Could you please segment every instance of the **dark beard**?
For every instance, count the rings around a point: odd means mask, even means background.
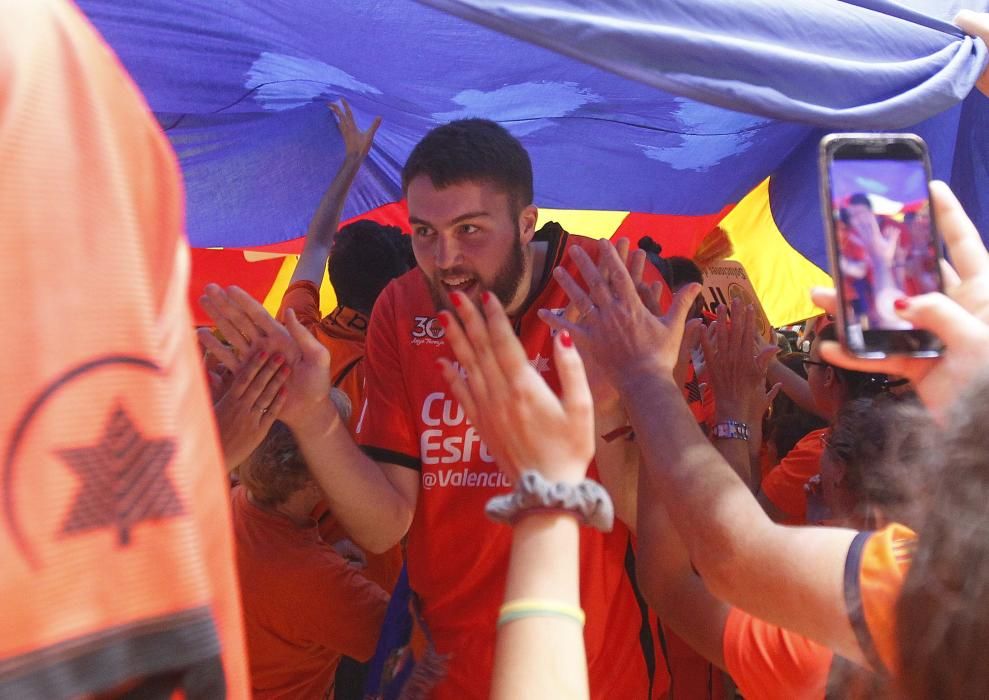
[[[520,232],[517,227],[516,239],[505,262],[497,272],[490,286],[482,287],[496,296],[503,306],[507,308],[514,298],[522,282],[525,271],[525,260],[523,246],[520,240]],[[449,302],[449,297],[442,285],[437,279],[427,278],[427,283],[436,311],[443,310],[454,311]],[[447,271],[455,274],[466,272],[457,268]]]

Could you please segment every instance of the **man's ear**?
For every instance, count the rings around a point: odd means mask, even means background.
[[[833,386],[838,380],[837,374],[834,367],[830,366],[824,368],[825,375],[824,378],[824,385],[829,388]]]
[[[518,222],[520,234],[520,242],[524,244],[528,244],[534,236],[538,219],[538,210],[536,206],[530,204],[521,211]]]

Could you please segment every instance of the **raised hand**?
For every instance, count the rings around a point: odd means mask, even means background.
[[[286,395],[282,389],[291,370],[284,366],[284,357],[280,355],[269,357],[264,351],[256,352],[235,374],[227,389],[213,406],[225,461],[229,472],[245,461],[264,438],[285,405]]]
[[[361,162],[365,159],[369,152],[373,142],[375,134],[381,122],[381,116],[376,117],[369,128],[363,131],[359,129],[350,107],[345,99],[341,98],[339,105],[331,103],[327,105],[337,118],[338,127],[343,138],[347,157]]]
[[[776,346],[764,346],[760,343],[756,343],[755,314],[753,307],[737,298],[733,300],[730,321],[725,305],[719,305],[716,320],[702,333],[700,338],[704,353],[709,388],[713,391],[718,412],[726,417],[744,421],[749,419],[764,402],[766,397],[765,385],[768,366],[777,351]]]
[[[579,347],[599,366],[609,382],[620,389],[640,370],[672,376],[672,372],[677,363],[687,315],[700,289],[698,284],[687,285],[674,296],[673,303],[665,315],[658,317],[644,304],[633,280],[614,247],[606,239],[599,242],[599,262],[596,267],[586,252],[578,247],[571,247],[570,254],[588,287],[586,292],[565,269],[557,268],[553,274],[572,303],[582,312],[577,322],[558,317],[546,310],[540,310],[540,318],[553,328],[569,331]]]
[[[832,364],[857,371],[885,373],[908,378],[913,382],[921,399],[937,417],[943,418],[946,410],[970,383],[989,366],[989,255],[976,229],[947,185],[936,181],[930,184],[932,203],[936,220],[955,268],[945,263],[942,269],[947,294],[933,293],[898,300],[896,314],[920,329],[931,331],[945,343],[946,349],[940,358],[918,358],[895,356],[879,359],[859,358],[843,350],[836,342],[824,342],[821,347],[821,358]],[[830,312],[834,312],[837,304],[834,290],[817,289],[812,292],[814,303]]]
[[[977,13],[971,10],[961,10],[954,19],[954,24],[961,28],[969,34],[981,38],[985,43],[989,44],[989,13]],[[982,74],[976,84],[976,88],[980,90],[983,94],[989,97],[989,67]]]
[[[299,357],[293,365],[291,374],[286,382],[287,402],[280,419],[292,429],[317,430],[321,427],[329,427],[330,423],[340,421],[340,416],[331,398],[330,363],[329,351],[299,322],[293,309],[286,311],[286,328],[299,353]]]
[[[274,319],[263,306],[240,288],[233,285],[225,289],[215,284],[208,284],[199,303],[231,346],[226,346],[206,329],[199,329],[198,337],[203,346],[212,353],[228,368],[235,372],[243,367],[248,358],[258,352],[264,351],[270,356],[280,353],[290,366],[300,357],[300,349],[283,325]]]
[[[525,470],[537,470],[549,481],[582,482],[594,451],[593,406],[581,359],[568,333],[559,333],[554,340],[554,358],[562,389],[561,396],[557,397],[530,363],[501,305],[493,294],[483,294],[483,315],[464,294],[455,293],[452,298],[463,326],[447,311],[441,312],[440,321],[446,328],[446,337],[459,363],[459,368],[447,359],[439,360],[444,376],[472,424],[476,427],[501,469],[514,479]]]

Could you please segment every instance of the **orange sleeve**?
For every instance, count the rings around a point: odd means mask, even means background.
[[[845,565],[845,597],[847,612],[863,654],[876,671],[886,670],[895,674],[898,667],[896,652],[896,604],[912,559],[917,537],[911,529],[894,523],[880,532],[860,532],[850,546]]]
[[[806,638],[752,616],[736,608],[732,608],[726,622],[723,640],[723,651],[727,670],[734,680],[741,695],[747,698],[759,698],[763,700],[823,699],[834,653]]]
[[[293,612],[286,611],[293,617],[293,633],[296,638],[310,641],[362,661],[369,659],[374,651],[383,622],[389,596],[377,585],[371,581],[327,545],[320,559],[307,559],[304,569],[293,572],[281,572],[293,582],[280,587]]]
[[[807,497],[804,486],[810,478],[820,472],[820,459],[823,449],[820,438],[823,430],[815,430],[801,439],[787,455],[765,478],[762,483],[762,492],[773,504],[787,515],[786,524],[805,524],[806,518]]]
[[[284,295],[276,317],[280,321],[284,322],[286,311],[291,308],[302,325],[313,333],[321,321],[319,288],[310,280],[301,280],[290,285]]]

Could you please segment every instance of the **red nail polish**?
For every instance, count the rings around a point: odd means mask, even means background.
[[[454,293],[451,295],[451,299],[453,306],[458,308],[461,306],[462,302],[460,298],[459,293]]]
[[[487,304],[490,300],[491,298],[491,293],[488,291],[484,291],[481,298],[483,304]]]
[[[895,309],[900,311],[904,310],[909,306],[909,302],[907,298],[903,297],[896,299],[893,303]]]
[[[285,358],[280,352],[273,357],[273,359],[276,364],[282,364],[285,360]]]
[[[268,353],[264,351],[261,351],[258,356],[261,361],[263,361],[267,359],[268,355]]]
[[[573,347],[573,340],[571,336],[567,330],[563,330],[561,333],[561,342],[564,347],[569,348]]]
[[[441,312],[438,317],[438,321],[443,328],[448,327],[449,323],[449,318],[445,312]]]

